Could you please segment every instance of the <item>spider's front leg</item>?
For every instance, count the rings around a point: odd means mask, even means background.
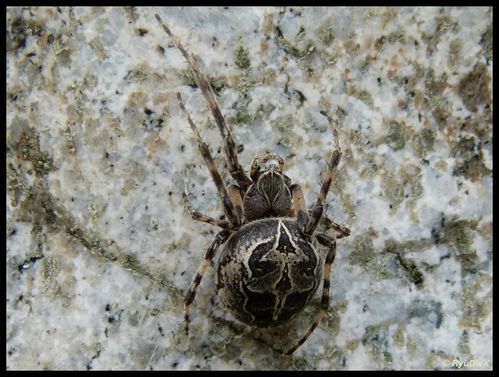
[[[251,185],[252,181],[245,173],[242,167],[238,162],[236,144],[221,112],[212,88],[206,77],[199,68],[196,62],[182,45],[179,38],[174,35],[158,14],[155,14],[155,17],[165,31],[170,37],[175,46],[177,47],[187,61],[208,104],[224,141],[224,148],[228,161],[230,174],[236,181],[241,189],[245,192],[247,188]]]
[[[182,99],[181,94],[177,92],[177,96],[181,109],[185,115],[193,132],[200,152],[203,157],[215,184],[220,198],[224,207],[224,212],[233,228],[241,225],[241,219],[239,216],[237,211],[232,202],[225,186],[212,157],[208,146],[202,139],[198,131],[184,105]]]
[[[185,297],[184,302],[184,330],[187,335],[189,331],[190,315],[190,307],[195,297],[198,287],[207,268],[210,264],[216,253],[218,249],[229,237],[231,233],[229,230],[224,230],[217,234],[215,239],[206,252],[203,262],[201,263]]]
[[[324,205],[325,200],[330,188],[333,179],[335,175],[335,170],[339,163],[342,155],[336,128],[333,122],[331,122],[333,129],[333,135],[335,139],[335,148],[332,153],[330,160],[327,165],[327,168],[321,186],[319,195],[316,202],[312,208],[310,219],[305,229],[305,233],[310,235],[313,233],[322,217],[323,217]]]
[[[203,214],[194,209],[188,198],[188,194],[184,191],[183,193],[184,204],[186,209],[194,220],[200,221],[206,223],[217,226],[223,229],[227,229],[231,227],[228,222],[224,220],[218,220],[211,217]]]
[[[290,188],[293,204],[293,215],[296,216],[298,225],[302,231],[305,231],[305,227],[307,226],[309,221],[309,217],[304,196],[303,192],[299,184],[292,184]]]
[[[238,216],[241,221],[242,224],[243,220],[243,194],[239,186],[233,184],[229,186],[229,195],[231,200],[235,207],[236,212]]]

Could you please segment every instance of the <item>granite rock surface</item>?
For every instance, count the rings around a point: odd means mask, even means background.
[[[7,8],[7,369],[33,369],[492,369],[492,9],[487,7],[363,8],[102,8],[11,8]],[[337,125],[343,156],[328,197],[327,215],[352,229],[350,237],[338,241],[338,250],[331,277],[330,310],[310,338],[291,356],[284,356],[254,338],[261,337],[277,349],[288,348],[307,331],[319,306],[321,289],[302,314],[288,325],[272,330],[251,330],[236,322],[223,308],[215,293],[214,268],[209,268],[194,300],[190,337],[183,335],[183,297],[218,228],[192,220],[182,204],[182,193],[187,187],[194,208],[215,218],[223,212],[215,188],[176,100],[176,92],[182,93],[186,106],[209,146],[225,183],[231,182],[220,136],[206,102],[186,63],[154,18],[157,12],[195,57],[212,85],[222,112],[236,137],[240,163],[248,170],[253,156],[273,151],[285,157],[286,174],[303,187],[308,205],[316,200],[325,165],[332,148],[331,121]]]

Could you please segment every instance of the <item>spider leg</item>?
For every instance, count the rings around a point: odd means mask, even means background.
[[[297,219],[298,225],[303,232],[309,221],[309,217],[304,196],[303,192],[299,184],[294,184],[290,186],[290,190],[292,195],[293,207],[293,214]]]
[[[332,153],[330,160],[327,165],[327,168],[324,176],[319,195],[316,202],[312,208],[309,222],[306,227],[305,232],[307,234],[311,234],[313,233],[322,217],[323,213],[325,199],[328,193],[330,186],[335,175],[335,170],[339,163],[341,158],[341,150],[339,142],[338,135],[334,122],[331,122],[333,130],[333,135],[335,139],[335,148]]]
[[[207,144],[202,139],[198,131],[184,105],[182,99],[181,94],[177,93],[179,104],[186,117],[193,132],[200,152],[204,159],[218,191],[219,196],[222,201],[224,207],[224,211],[232,226],[236,226],[240,225],[240,219],[224,185],[210,152]]]
[[[321,244],[329,248],[324,265],[323,286],[322,298],[321,299],[320,308],[314,319],[313,323],[305,335],[291,348],[285,353],[290,355],[305,342],[315,329],[325,315],[329,306],[329,296],[330,280],[331,268],[336,255],[336,240],[323,234],[317,234],[316,237]]]
[[[269,343],[264,339],[254,334],[253,330],[249,326],[241,325],[232,321],[226,319],[222,317],[217,316],[213,314],[209,314],[210,318],[216,323],[222,325],[227,326],[231,329],[234,334],[239,334],[246,333],[250,337],[256,341],[263,344],[271,349],[276,352],[283,354],[282,350],[275,348],[275,346]]]
[[[195,220],[207,223],[213,225],[217,226],[223,229],[228,229],[229,225],[226,221],[222,220],[218,220],[206,215],[202,214],[193,208],[193,207],[188,198],[188,195],[185,191],[183,194],[184,204],[186,209],[194,220]]]
[[[324,213],[322,219],[322,221],[328,229],[333,229],[337,232],[340,233],[335,237],[338,239],[348,237],[350,234],[350,229],[340,224],[337,224]]]
[[[237,185],[231,184],[228,189],[230,198],[235,207],[238,216],[242,224],[243,216],[243,202],[241,189]]]
[[[157,13],[155,17],[165,31],[170,37],[173,43],[179,50],[187,61],[192,72],[193,72],[197,82],[208,104],[224,141],[224,148],[227,158],[231,175],[236,181],[241,189],[245,191],[252,182],[250,178],[245,174],[243,169],[238,162],[236,144],[221,112],[212,88],[206,77],[200,70],[195,61],[182,45],[179,38],[173,34],[166,24],[165,24]]]
[[[207,268],[210,264],[216,253],[218,249],[228,238],[231,234],[229,230],[223,230],[218,233],[215,239],[207,250],[202,263],[201,263],[184,299],[184,328],[185,334],[189,334],[190,312],[190,307],[195,297],[198,287]]]

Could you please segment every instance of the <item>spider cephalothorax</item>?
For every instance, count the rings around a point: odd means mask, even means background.
[[[206,252],[205,256],[187,292],[184,303],[185,333],[189,330],[190,308],[204,273],[210,264],[219,248],[223,246],[217,265],[217,290],[222,302],[235,318],[252,326],[269,327],[285,323],[302,311],[316,291],[322,278],[323,288],[320,309],[306,334],[285,353],[290,355],[308,338],[324,316],[329,305],[330,270],[336,254],[336,239],[350,235],[348,228],[333,222],[323,212],[325,200],[341,155],[336,128],[332,127],[335,143],[323,180],[317,200],[311,208],[307,208],[301,187],[284,174],[284,159],[273,153],[252,159],[249,178],[238,162],[235,143],[222,115],[208,80],[200,71],[196,63],[157,14],[156,18],[186,59],[207,101],[223,139],[230,173],[236,183],[226,187],[213,160],[208,146],[202,139],[183,104],[181,94],[177,93],[179,104],[192,130],[200,152],[207,166],[215,184],[224,209],[225,220],[218,220],[195,211],[184,194],[187,207],[193,218],[222,228]],[[337,236],[333,237],[317,232],[319,222],[336,231]],[[318,249],[319,244],[327,248],[326,258],[322,257]]]
[[[253,159],[250,176],[253,182],[249,187],[244,195],[243,204],[244,216],[247,221],[268,217],[275,217],[288,216],[292,207],[292,198],[289,186],[291,182],[290,178],[284,175],[282,171],[284,160],[279,156],[275,154],[269,154],[260,159],[258,156]]]

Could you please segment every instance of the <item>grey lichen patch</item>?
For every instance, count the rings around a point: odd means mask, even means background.
[[[432,113],[433,117],[439,126],[440,130],[449,127],[449,123],[450,123],[449,119],[452,114],[452,110],[448,101],[446,100],[442,100],[432,107]]]
[[[491,175],[492,171],[488,168],[485,165],[481,151],[482,143],[492,142],[491,141],[490,129],[486,130],[479,127],[468,126],[465,123],[465,128],[475,133],[475,135],[465,135],[457,140],[453,146],[451,152],[452,156],[456,158],[456,161],[454,174],[464,176],[474,182],[475,182],[485,176]]]
[[[312,41],[308,41],[301,46],[293,44],[288,40],[280,36],[277,40],[277,45],[281,48],[288,54],[298,59],[302,59],[309,55],[315,49],[315,45]]]
[[[424,89],[421,97],[416,91],[415,100],[418,106],[422,106],[428,110],[432,114],[441,128],[447,127],[447,119],[451,114],[451,110],[449,107],[449,102],[444,95],[444,90],[448,87],[447,78],[447,72],[442,73],[440,77],[435,77],[434,69],[429,69],[420,73],[424,81]]]
[[[138,188],[139,186],[138,182],[134,179],[132,178],[128,178],[130,179],[126,179],[120,191],[120,194],[124,196],[126,196],[130,193],[129,192],[134,190]]]
[[[26,95],[26,91],[22,86],[15,84],[13,85],[8,87],[7,90],[7,98],[9,101],[16,102],[18,101],[21,102],[25,99]]]
[[[338,106],[335,112],[335,114],[337,118],[337,125],[340,126],[342,125],[348,114],[346,110],[339,106]]]
[[[53,45],[53,51],[58,63],[62,66],[69,66],[71,62],[71,56],[74,50],[70,46],[69,40],[63,40],[63,35],[61,34],[54,40]],[[55,65],[53,69],[58,69]]]
[[[462,175],[469,179],[473,182],[475,182],[485,176],[492,175],[492,170],[485,166],[485,165],[480,154],[475,154],[470,158],[461,162],[456,162],[456,168],[455,173],[458,175]]]
[[[66,151],[70,154],[75,154],[76,150],[76,145],[74,137],[74,132],[72,128],[68,126],[67,128],[62,131],[62,134],[64,138],[64,142],[63,146]]]
[[[388,240],[385,245],[384,253],[393,254],[396,256],[396,260],[401,269],[402,273],[402,277],[412,283],[418,288],[422,287],[424,283],[424,276],[418,267],[415,262],[405,257],[403,250],[408,247],[413,251],[421,248],[421,242],[415,241],[409,241],[402,244],[398,244],[393,240]],[[424,248],[427,246],[427,242],[423,241]]]
[[[413,149],[415,153],[418,157],[423,158],[430,152],[433,151],[436,134],[436,132],[430,128],[425,128],[415,135],[413,141]]]
[[[17,207],[22,193],[25,189],[25,185],[21,177],[17,175],[13,164],[8,162],[7,171],[7,186],[8,196],[11,200],[11,204],[13,207]]]
[[[300,137],[294,132],[293,127],[295,123],[295,120],[292,115],[283,115],[278,117],[271,122],[272,128],[276,130],[279,134],[280,138],[278,143],[282,145],[291,149],[294,149],[295,145],[296,147],[300,141]]]
[[[254,120],[257,115],[249,116],[249,120],[246,116],[247,115],[241,116],[243,114],[248,114],[247,108],[250,102],[252,101],[251,92],[257,82],[252,76],[249,69],[243,71],[240,78],[239,83],[236,88],[239,93],[238,98],[234,106],[237,109],[236,118],[242,123],[250,122]]]
[[[318,102],[318,106],[321,113],[328,114],[333,108],[333,104],[331,100],[332,99],[327,96],[321,96]]]
[[[394,44],[398,42],[402,44],[406,44],[405,34],[401,31],[395,31],[387,35],[382,35],[381,37],[377,38],[374,45],[375,47],[378,51],[382,49],[384,45],[388,43],[390,44]]]
[[[371,108],[373,108],[374,104],[372,96],[370,92],[363,90],[364,91],[360,91],[356,96],[357,98],[366,104]]]
[[[69,96],[73,97],[66,109],[67,116],[66,123],[68,126],[72,126],[83,123],[85,119],[88,104],[91,100],[87,94],[90,91],[98,85],[98,77],[94,74],[86,74],[83,79],[69,84],[66,90],[68,95]]]
[[[195,76],[190,69],[184,69],[179,72],[180,77],[181,77],[184,84],[189,86],[193,88],[197,88],[198,84]],[[221,78],[217,78],[209,75],[205,75],[209,83],[213,90],[216,94],[220,93],[227,85],[225,81]]]
[[[461,354],[468,355],[470,354],[469,335],[468,331],[463,329],[458,346],[458,350]]]
[[[457,254],[465,254],[469,252],[471,243],[473,239],[472,232],[476,227],[476,223],[477,222],[465,219],[453,218],[445,222],[440,235],[440,242],[448,245],[454,248]]]
[[[271,86],[275,84],[277,77],[277,73],[275,69],[269,67],[264,70],[261,76],[261,84],[264,85]]]
[[[414,210],[420,198],[422,197],[424,190],[422,183],[421,167],[411,164],[404,167],[404,168],[400,173],[402,183],[404,187],[404,199],[406,204],[406,208],[411,209],[411,217],[414,221],[418,221],[418,213]]]
[[[468,119],[464,122],[459,124],[460,128],[458,129],[464,133],[470,133],[474,135],[480,141],[476,143],[478,149],[481,145],[492,144],[492,129],[489,116],[485,115],[484,117],[475,117]]]
[[[364,235],[357,237],[353,242],[353,247],[351,252],[348,257],[350,263],[361,266],[363,269],[368,270],[371,262],[376,256],[373,244],[373,231],[371,230]]]
[[[377,176],[380,170],[380,167],[376,161],[377,156],[375,152],[371,152],[366,155],[365,160],[366,163],[362,170],[360,171],[359,175],[364,178],[364,177],[368,177],[373,178]]]
[[[445,221],[438,238],[438,242],[441,243],[446,244],[451,247],[455,254],[457,259],[462,264],[462,275],[465,276],[471,273],[475,273],[479,263],[479,259],[475,249],[471,247],[473,240],[473,234],[478,223],[475,221],[454,217],[449,220]]]
[[[38,175],[44,175],[55,169],[53,160],[47,152],[40,151],[39,144],[39,138],[34,128],[30,126],[27,120],[20,118],[16,116],[12,121],[9,127],[8,138],[8,143],[9,147],[17,152],[17,156],[22,159],[31,162],[32,168],[36,173]]]
[[[392,44],[397,43],[405,44],[406,42],[406,40],[404,32],[398,30],[388,34],[387,39],[388,42]]]
[[[340,330],[341,326],[341,314],[347,310],[349,304],[348,300],[340,300],[331,305],[327,312],[325,317],[323,320],[328,329],[328,333],[333,338],[337,336]],[[320,304],[316,305],[318,306],[312,305],[310,306],[319,307]]]
[[[19,209],[16,215],[18,221],[33,222],[33,228],[35,229],[42,224],[47,224],[52,225],[56,221],[57,215],[53,208],[51,206],[51,201],[49,196],[46,192],[46,183],[37,178],[32,186],[24,186],[23,188],[24,200],[20,201],[19,205]],[[19,175],[17,179],[22,179]]]
[[[139,82],[147,80],[149,78],[149,74],[145,69],[144,71],[144,67],[138,67],[138,68],[130,70],[127,73],[123,79],[126,81],[131,82]]]
[[[45,32],[44,26],[40,23],[35,20],[28,19],[19,17],[15,17],[15,18],[8,20],[7,31],[6,47],[8,51],[22,50],[26,46],[26,42],[29,37],[41,37]]]
[[[43,287],[43,291],[46,291],[52,287],[54,280],[60,269],[58,258],[49,256],[47,256],[42,259],[40,266],[40,274],[42,281]]]
[[[346,343],[345,350],[349,352],[353,352],[354,351],[359,347],[360,343],[361,343],[359,339],[352,339]]]
[[[128,6],[123,8],[126,14],[128,19],[131,23],[135,23],[140,17],[137,11],[136,7],[130,6]]]
[[[415,262],[405,256],[407,252],[421,251],[431,246],[431,241],[426,239],[416,240],[411,240],[400,243],[392,239],[386,240],[384,251],[383,249],[383,254],[393,254],[396,258],[396,262],[399,267],[399,271],[402,271],[401,277],[405,280],[407,280],[412,283],[418,288],[422,287],[424,283],[424,276],[418,267]]]
[[[473,112],[477,111],[479,106],[485,106],[486,111],[490,111],[491,101],[491,95],[490,88],[491,78],[487,69],[487,66],[481,63],[477,63],[472,70],[466,75],[462,79],[457,87],[457,93],[462,99],[467,109]]]
[[[239,111],[237,111],[234,117],[235,118],[231,118],[231,124],[246,125],[250,124],[254,121],[255,117],[247,112],[243,110]]]
[[[373,357],[374,361],[389,368],[389,365],[393,362],[393,358],[389,351],[389,339],[388,332],[389,322],[384,322],[378,325],[371,325],[366,327],[364,333],[362,337],[362,344],[366,347],[368,351]]]
[[[348,215],[350,219],[354,220],[356,215],[356,210],[357,206],[356,202],[352,199],[352,195],[348,193],[343,192],[341,193],[342,205],[347,215]]]
[[[96,55],[100,60],[106,60],[108,57],[106,53],[106,51],[101,42],[98,38],[93,38],[89,43],[90,46]]]
[[[477,274],[473,280],[469,279],[465,281],[462,297],[463,313],[459,323],[461,327],[473,329],[475,331],[482,331],[482,323],[484,323],[484,319],[490,315],[492,308],[492,279],[490,276],[483,274]]]
[[[437,103],[440,99],[439,97],[441,96],[447,86],[447,75],[444,71],[440,77],[435,77],[435,73],[433,69],[429,68],[424,74],[424,82],[425,86],[424,93],[424,97],[426,101],[429,105]]]
[[[452,355],[440,350],[439,351],[433,350],[431,350],[429,355],[426,360],[426,368],[434,370],[436,369],[439,370],[443,368],[447,369],[449,361],[455,359],[455,355],[452,354]]]
[[[294,357],[293,360],[292,370],[306,370],[311,368],[312,367],[310,364],[309,360],[305,357]]]
[[[319,365],[320,362],[324,362],[325,359],[327,362],[331,362],[331,365],[339,366],[345,366],[346,358],[345,353],[342,347],[336,346],[332,346],[326,348],[323,355],[319,354],[315,355],[312,359],[313,361],[312,365]]]
[[[395,173],[391,172],[386,172],[382,177],[382,187],[383,197],[389,204],[391,212],[395,212],[403,201],[405,197],[404,185],[401,181],[397,179],[398,177]]]
[[[488,240],[492,240],[493,230],[493,223],[491,222],[484,222],[486,223],[482,223],[477,229],[477,232],[484,238]]]
[[[489,24],[489,25],[484,33],[482,34],[480,42],[482,45],[483,49],[483,53],[487,61],[487,63],[492,59],[493,55],[493,28],[492,24]]]
[[[54,170],[53,161],[53,160],[50,155],[46,152],[40,152],[38,155],[33,158],[32,163],[35,170],[37,174],[44,175],[51,171],[52,170]]]
[[[18,157],[24,160],[31,160],[35,155],[39,153],[38,138],[33,128],[31,128],[27,120],[17,116],[14,117],[9,126],[7,136],[7,141],[8,147],[17,152]]]
[[[408,311],[407,315],[409,319],[417,319],[426,323],[433,327],[438,329],[442,324],[444,317],[442,309],[442,303],[434,300],[423,300],[418,298],[411,302],[408,307]]]
[[[451,41],[449,45],[448,64],[451,67],[456,67],[460,61],[461,59],[462,43],[461,39],[456,38]]]
[[[406,330],[406,325],[404,322],[400,322],[399,324],[398,322],[398,326],[397,330],[393,336],[394,343],[400,348],[404,346],[406,342],[406,338],[405,334]]]
[[[400,122],[392,120],[389,124],[389,130],[387,135],[385,138],[385,143],[389,145],[394,151],[400,150],[404,148],[408,139],[410,135],[404,122]]]
[[[441,15],[437,16],[435,20],[437,24],[436,26],[435,33],[429,34],[423,31],[422,34],[422,39],[427,42],[427,52],[431,55],[444,34],[448,32],[453,32],[459,30],[459,24],[455,21],[450,18],[448,14],[442,13]]]
[[[236,50],[235,63],[235,64],[238,68],[243,69],[248,69],[251,67],[251,63],[249,55],[248,50],[246,49],[242,46],[241,46]]]
[[[330,45],[334,39],[335,37],[332,26],[326,25],[319,29],[319,31],[320,37],[319,37],[322,42],[327,45]]]

